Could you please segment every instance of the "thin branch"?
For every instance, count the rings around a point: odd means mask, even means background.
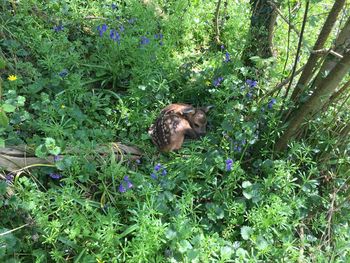
[[[298,63],[300,51],[301,49],[301,45],[305,28],[309,9],[309,5],[310,1],[308,0],[307,0],[305,8],[301,31],[298,44],[297,51],[293,68],[289,84],[286,91],[283,101],[283,105],[288,96],[289,92],[290,89],[295,75],[296,69]]]
[[[220,44],[220,37],[219,20],[219,9],[220,11],[221,0],[218,0],[215,13],[215,18],[214,22],[215,30],[215,40],[217,44]]]
[[[268,1],[268,2],[276,11],[283,20],[288,24],[290,29],[292,29],[299,37],[300,35],[300,33],[292,23],[285,17],[277,6],[273,1]]]
[[[261,101],[264,98],[273,94],[277,91],[281,89],[283,87],[290,82],[291,78],[291,76],[289,76],[278,84],[270,91],[261,97]],[[298,75],[303,71],[304,67],[303,65],[301,68],[300,68],[296,71],[294,76],[297,76]]]
[[[1,237],[16,231],[27,226],[31,225],[31,223],[27,223],[19,227],[15,228],[11,230],[5,231],[7,232],[0,233],[0,237]]]
[[[338,58],[342,59],[343,57],[344,56],[332,50],[326,49],[321,49],[319,50],[311,50],[311,53],[319,55],[324,55],[331,54]]]

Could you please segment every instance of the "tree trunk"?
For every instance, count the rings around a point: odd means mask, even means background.
[[[346,0],[336,0],[324,24],[316,42],[312,50],[317,50],[322,49],[336,21],[338,16],[344,5]],[[319,54],[311,53],[311,54],[307,62],[304,70],[301,75],[299,80],[291,96],[291,101],[292,99],[295,103],[297,99],[303,91],[309,82],[312,77],[312,73],[317,62],[319,58]]]
[[[337,64],[320,85],[316,88],[314,92],[305,103],[301,105],[298,109],[291,114],[289,123],[286,130],[278,140],[275,146],[276,151],[280,151],[285,150],[286,146],[289,141],[301,127],[304,121],[307,121],[310,116],[311,115],[321,109],[322,107],[328,100],[343,78],[348,72],[350,68],[350,51],[347,51],[344,55],[343,59]]]
[[[337,53],[341,55],[343,55],[345,52],[350,46],[350,17],[349,17],[346,23],[335,41],[333,50]],[[340,59],[332,54],[328,54],[317,76],[316,77],[314,85],[316,87],[320,84],[327,75],[335,66]]]
[[[249,42],[244,51],[242,57],[243,60],[246,65],[252,66],[252,62],[250,61],[250,57],[254,56],[258,56],[262,58],[268,58],[273,56],[273,35],[274,27],[277,17],[277,12],[273,6],[269,2],[269,0],[250,0],[252,11],[250,29],[249,35],[250,39]],[[280,5],[277,3],[277,7]]]

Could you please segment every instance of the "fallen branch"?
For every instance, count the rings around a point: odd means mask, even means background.
[[[21,145],[9,148],[0,148],[0,167],[4,170],[11,172],[17,172],[31,168],[35,167],[46,166],[50,166],[54,167],[55,161],[53,155],[46,158],[39,158],[35,156],[33,149],[25,145]],[[136,147],[124,145],[119,143],[112,143],[105,145],[100,145],[96,147],[95,152],[96,153],[103,156],[111,153],[111,152],[115,155],[117,159],[123,161],[125,158],[129,160],[135,160],[141,158],[142,152],[138,149]],[[79,150],[71,149],[67,149],[67,154],[79,154]]]

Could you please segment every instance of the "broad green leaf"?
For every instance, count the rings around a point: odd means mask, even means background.
[[[249,239],[251,234],[253,233],[253,229],[251,227],[247,226],[243,226],[241,229],[241,235],[244,240],[248,240]]]

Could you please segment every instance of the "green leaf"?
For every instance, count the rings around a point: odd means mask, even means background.
[[[165,234],[166,238],[170,240],[172,240],[176,238],[177,234],[177,232],[170,228],[168,228]]]
[[[7,127],[9,124],[9,120],[5,112],[1,109],[0,110],[0,126],[3,127]]]
[[[5,104],[2,105],[2,109],[6,112],[14,112],[16,109],[16,107],[10,104],[5,103]]]
[[[35,155],[40,158],[43,158],[47,156],[47,153],[43,145],[38,146],[35,150]]]
[[[268,242],[263,238],[265,237],[259,236],[258,237],[256,243],[257,249],[262,250],[266,248],[267,246],[268,248]]]
[[[244,181],[242,184],[243,189],[244,188],[247,188],[253,185],[248,181]]]
[[[185,240],[181,240],[179,243],[179,252],[183,254],[184,253],[190,249],[192,249],[192,246],[189,241]]]
[[[4,181],[0,181],[0,195],[2,195],[6,194],[7,190],[7,183]]]
[[[241,235],[244,240],[248,240],[249,239],[251,234],[253,233],[253,229],[251,227],[247,226],[243,226],[241,229]]]

